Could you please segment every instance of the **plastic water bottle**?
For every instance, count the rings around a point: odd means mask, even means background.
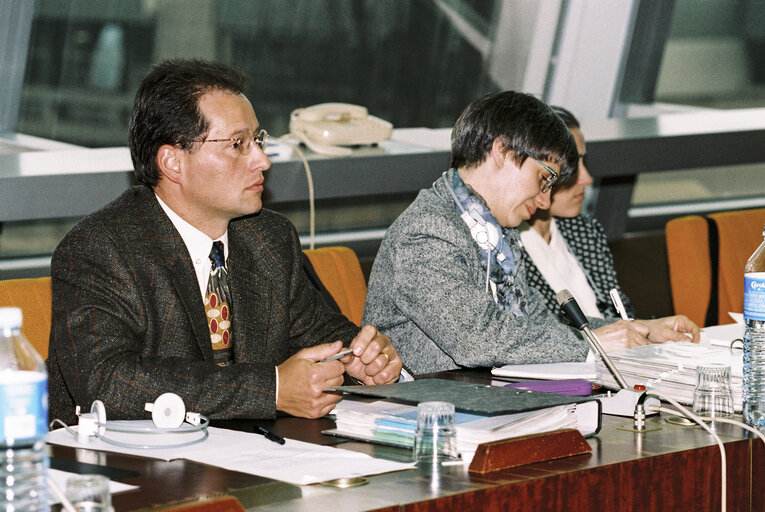
[[[765,241],[756,249],[745,265],[744,316],[746,327],[744,338],[743,367],[743,412],[745,421],[749,426],[757,427],[765,433]],[[762,235],[765,240],[765,227]]]
[[[46,477],[48,463],[44,439],[47,431],[48,405],[47,374],[43,360],[21,333],[22,314],[20,308],[0,308],[0,450],[0,512],[37,511],[50,511]]]

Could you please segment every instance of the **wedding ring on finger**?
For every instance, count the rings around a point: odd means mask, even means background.
[[[385,356],[387,361],[386,360],[386,365],[390,363],[390,359],[389,355],[384,352],[381,352],[381,355]]]

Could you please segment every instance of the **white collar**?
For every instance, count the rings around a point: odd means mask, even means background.
[[[524,248],[531,259],[552,290],[556,293],[563,289],[568,289],[577,300],[585,315],[600,318],[604,317],[597,307],[597,299],[586,275],[575,255],[571,252],[565,240],[558,229],[555,219],[553,217],[550,227],[551,237],[549,245],[537,231],[530,227],[521,231],[521,238]]]
[[[180,235],[188,251],[194,265],[201,292],[204,295],[206,288],[211,266],[209,255],[214,240],[182,218],[175,212],[155,193],[155,195],[160,205]],[[229,252],[228,231],[226,230],[222,236],[216,239],[223,242],[224,246],[224,258],[227,260]]]

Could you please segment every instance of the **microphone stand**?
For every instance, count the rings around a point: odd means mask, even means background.
[[[591,330],[587,318],[583,313],[576,300],[568,289],[557,292],[556,300],[573,325],[584,332],[591,346],[598,352],[604,363],[616,380],[621,389],[617,394],[600,399],[602,405],[603,413],[607,414],[630,417],[635,417],[637,426],[639,416],[643,417],[647,414],[656,414],[655,412],[645,413],[644,404],[659,405],[659,401],[653,398],[646,398],[645,391],[638,391],[630,387],[607,354],[597,337]],[[640,428],[636,427],[628,429],[635,431],[646,431],[644,424]]]
[[[600,343],[596,335],[591,330],[586,323],[581,329],[585,334],[591,345],[599,354],[603,360],[603,361],[622,389],[631,389],[616,367]]]

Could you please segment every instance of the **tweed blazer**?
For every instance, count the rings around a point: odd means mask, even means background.
[[[360,330],[342,315],[331,310],[308,282],[302,266],[301,250],[295,229],[284,217],[267,210],[230,222],[228,265],[235,364],[224,367],[215,366],[202,298],[191,259],[182,239],[148,187],[132,187],[107,206],[82,220],[67,234],[54,252],[51,269],[53,296],[52,327],[48,362],[51,416],[73,421],[75,404],[87,409],[95,398],[104,401],[108,417],[116,419],[147,418],[143,405],[169,390],[182,396],[187,408],[218,419],[240,417],[269,418],[275,416],[275,367],[302,348],[340,339],[348,343]]]
[[[606,234],[601,225],[595,218],[580,215],[572,218],[554,218],[559,232],[582,268],[595,295],[598,309],[605,319],[620,319],[611,301],[609,293],[612,288],[616,288],[621,297],[628,315],[635,319],[635,313],[628,298],[619,285],[613,261],[613,256],[608,246]],[[523,251],[527,280],[530,286],[538,290],[544,298],[547,308],[554,314],[566,318],[557,301],[555,292],[549,285],[527,252]]]
[[[416,374],[466,367],[485,367],[516,364],[584,360],[589,348],[582,335],[548,312],[540,295],[526,285],[521,271],[515,282],[526,290],[528,301],[528,317],[516,317],[500,309],[485,288],[485,271],[481,265],[479,248],[472,238],[468,228],[456,211],[445,180],[441,176],[430,189],[421,191],[416,199],[391,226],[385,236],[372,268],[365,307],[364,322],[371,322],[392,339],[406,367]],[[592,329],[608,322],[593,320]]]

